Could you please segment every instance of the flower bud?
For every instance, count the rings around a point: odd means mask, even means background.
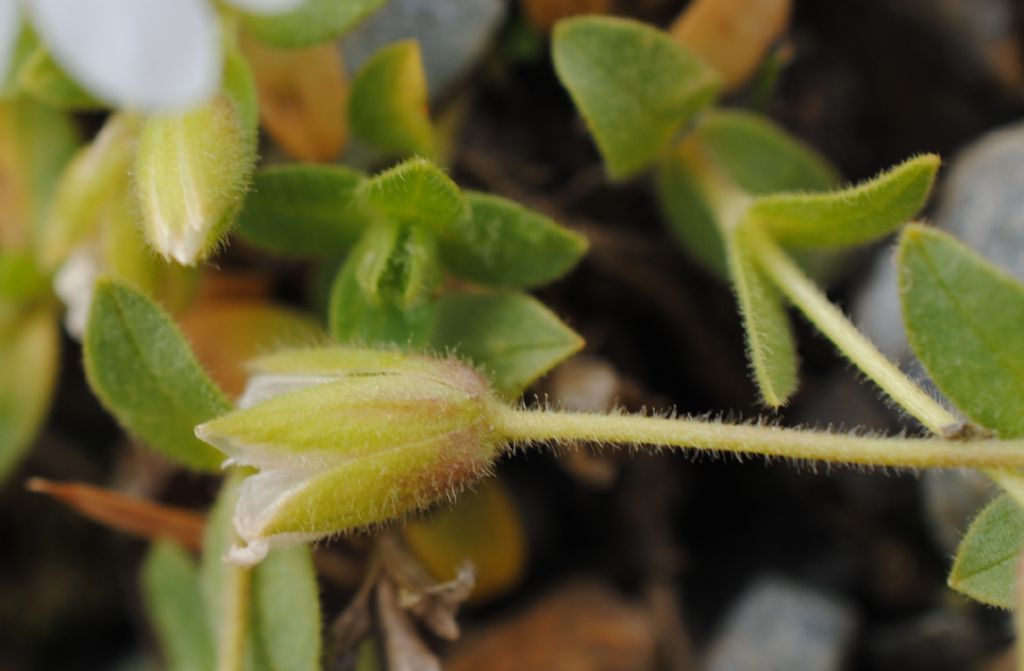
[[[312,540],[383,521],[452,495],[487,472],[503,443],[493,429],[492,412],[497,402],[486,380],[469,366],[455,359],[434,359],[384,351],[342,347],[285,351],[255,362],[255,374],[241,400],[243,408],[196,427],[196,435],[228,455],[231,462],[257,468],[260,472],[244,480],[234,518],[235,529],[245,546],[233,548],[230,558],[241,563],[258,563],[270,548]]]

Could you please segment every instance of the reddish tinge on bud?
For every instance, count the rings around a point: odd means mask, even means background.
[[[314,540],[390,519],[454,494],[488,472],[502,445],[492,420],[497,401],[487,381],[475,370],[459,360],[406,355],[397,352],[343,347],[282,351],[253,363],[254,374],[240,402],[242,408],[196,427],[196,436],[225,452],[231,462],[260,469],[244,481],[233,521],[242,544],[233,548],[230,558],[240,563],[257,563],[274,547]]]

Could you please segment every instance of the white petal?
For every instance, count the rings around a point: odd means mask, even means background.
[[[12,55],[17,42],[21,23],[18,16],[18,0],[0,0],[0,86],[6,81]]]
[[[242,394],[237,401],[236,405],[243,410],[280,395],[318,385],[337,381],[339,377],[333,376],[292,375],[285,374],[257,374],[250,377]]]
[[[98,97],[118,106],[152,112],[178,110],[199,104],[215,93],[219,84],[222,58],[216,13],[208,0],[26,0],[35,28],[58,62],[85,88]]]
[[[228,4],[232,5],[243,12],[253,14],[274,14],[283,13],[294,9],[303,4],[305,0],[226,0]],[[334,0],[338,2],[344,2],[349,0]]]
[[[278,469],[260,472],[245,479],[242,484],[233,520],[236,531],[241,542],[230,549],[227,559],[237,564],[252,565],[263,560],[269,549],[302,544],[320,538],[322,534],[289,533],[266,536],[265,529],[273,520],[280,506],[296,495],[300,495],[311,479],[319,473],[314,469]]]
[[[89,310],[94,293],[96,281],[100,274],[100,269],[97,249],[91,246],[81,246],[70,255],[54,276],[53,283],[54,291],[66,306],[65,326],[69,334],[77,340],[82,340],[87,322]]]

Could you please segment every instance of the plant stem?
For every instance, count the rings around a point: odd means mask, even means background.
[[[227,575],[225,575],[223,601],[228,607],[225,611],[218,640],[217,663],[217,671],[243,671],[248,631],[252,568],[230,564],[225,567]]]
[[[630,415],[611,415],[503,408],[497,412],[497,431],[511,442],[524,443],[549,441],[582,442],[638,446],[643,445],[661,445],[724,453],[759,455],[885,467],[929,468],[934,467],[1024,467],[1024,440],[971,440],[971,449],[966,449],[963,443],[939,439],[916,439],[858,436],[763,425],[734,425],[711,421]]]
[[[943,430],[960,422],[958,418],[918,386],[880,352],[824,294],[767,234],[752,231],[757,240],[755,248],[761,267],[783,293],[848,359],[871,379],[897,403],[932,432],[941,435]]]

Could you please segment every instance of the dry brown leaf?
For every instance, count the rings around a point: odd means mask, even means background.
[[[478,635],[461,643],[445,661],[447,671],[517,671],[521,669],[557,669],[561,671],[648,671],[655,667],[656,655],[655,628],[648,613],[643,609],[625,602],[602,584],[585,583],[567,586],[546,597],[518,615],[492,625]]]
[[[385,577],[380,580],[377,587],[377,612],[389,671],[441,671],[440,661],[421,639],[410,618],[398,603],[397,591],[391,580]]]
[[[164,538],[173,540],[187,548],[198,551],[201,547],[205,518],[203,514],[132,497],[107,489],[80,483],[59,483],[37,478],[28,480],[27,487],[30,491],[43,493],[56,498],[87,518],[109,527],[141,538],[152,539]]]
[[[739,87],[754,74],[768,50],[787,28],[791,12],[791,0],[693,0],[668,30],[678,42],[707,61],[722,77],[724,88],[730,90]]]
[[[243,42],[243,49],[252,67],[259,98],[262,123],[268,132],[286,153],[299,160],[312,161],[330,161],[339,155],[345,146],[348,134],[347,121],[348,86],[339,50],[333,42],[301,49],[277,49],[247,37]]]
[[[520,0],[520,5],[525,16],[532,25],[545,32],[549,32],[558,20],[578,15],[591,14],[608,14],[611,10],[611,0]]]

